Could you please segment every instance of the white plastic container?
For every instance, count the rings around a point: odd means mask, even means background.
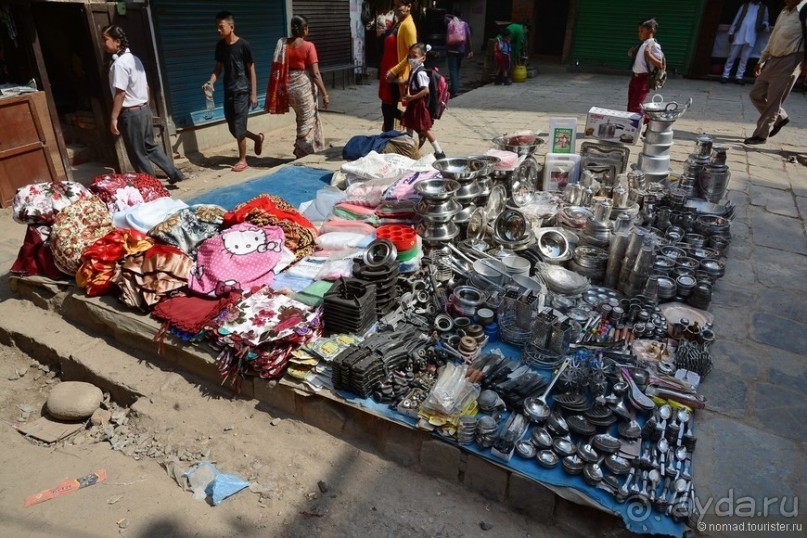
[[[569,154],[547,153],[545,161],[542,190],[549,192],[562,192],[569,183],[578,183],[580,172],[580,156],[576,154]]]

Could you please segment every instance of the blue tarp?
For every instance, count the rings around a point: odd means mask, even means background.
[[[296,207],[306,201],[313,200],[318,190],[329,184],[333,173],[331,171],[303,166],[294,165],[285,167],[261,177],[249,181],[215,189],[186,202],[190,205],[199,204],[215,204],[230,210],[239,204],[248,201],[261,194],[272,194],[280,197]]]
[[[683,536],[686,526],[639,504],[617,503],[611,494],[603,490],[590,486],[584,482],[581,476],[572,476],[565,473],[560,464],[552,469],[546,469],[538,465],[534,459],[526,460],[514,453],[509,463],[493,455],[490,449],[481,450],[474,444],[469,445],[460,445],[461,449],[474,453],[492,462],[509,468],[514,472],[543,484],[559,488],[570,488],[582,494],[605,509],[620,516],[630,531],[641,534],[654,534],[670,536]],[[397,412],[387,405],[377,403],[371,398],[364,399],[345,391],[336,391],[339,395],[354,405],[367,409],[374,413],[403,424],[415,427],[417,420]],[[505,357],[518,359],[520,354],[515,347],[503,342],[494,342],[485,348],[486,353],[498,348]],[[616,436],[616,424],[611,434]],[[542,371],[549,378],[550,372]],[[440,439],[446,440],[442,435]]]
[[[492,455],[490,449],[481,450],[474,445],[461,445],[461,449],[474,453],[494,463],[505,466],[522,475],[543,484],[563,488],[569,488],[581,493],[607,510],[619,515],[631,532],[672,536],[682,536],[685,529],[684,523],[677,523],[670,518],[628,503],[620,504],[607,492],[587,485],[580,476],[570,476],[563,471],[560,465],[553,469],[544,469],[533,460],[526,460],[515,454],[508,463]],[[317,190],[330,183],[332,172],[303,166],[289,166],[251,181],[214,190],[186,202],[190,204],[209,203],[220,205],[228,210],[263,193],[277,195],[296,206],[315,197]],[[412,427],[416,426],[417,420],[392,410],[388,405],[376,403],[372,398],[363,399],[349,392],[337,391],[340,396],[352,404],[399,423]],[[513,346],[500,342],[495,342],[486,347],[486,351],[501,350],[505,357],[519,359],[519,351]]]

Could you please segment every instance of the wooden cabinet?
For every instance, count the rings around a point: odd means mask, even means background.
[[[0,206],[5,207],[10,205],[18,188],[31,183],[66,179],[66,172],[57,147],[56,137],[48,110],[45,92],[42,91],[18,96],[0,98]]]

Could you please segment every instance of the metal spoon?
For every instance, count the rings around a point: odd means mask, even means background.
[[[623,503],[625,498],[626,499],[629,493],[629,487],[631,483],[635,476],[636,469],[635,467],[630,470],[627,478],[620,488],[617,491],[617,500],[622,497]]]
[[[680,462],[684,461],[687,457],[688,452],[686,448],[682,446],[681,446],[676,449],[675,454],[676,459]]]
[[[677,478],[673,483],[673,490],[674,492],[671,500],[670,501],[670,506],[667,511],[668,515],[671,511],[672,507],[676,505],[678,501],[678,496],[686,491],[687,486],[690,482],[682,478]]]
[[[682,477],[686,479],[691,480],[690,468],[691,462],[692,461],[690,457],[687,457],[685,466],[683,471],[682,472]]]
[[[672,416],[672,409],[668,404],[664,404],[659,408],[658,412],[659,416],[662,420],[660,424],[660,428],[662,431],[662,437],[665,430],[666,430],[667,422]]]
[[[655,510],[661,513],[665,513],[669,505],[667,499],[666,499],[669,489],[671,479],[669,476],[665,478],[665,483],[662,492],[661,496],[657,498],[653,504]]]
[[[650,481],[651,486],[650,497],[651,502],[655,502],[656,494],[657,487],[661,477],[660,472],[656,469],[652,469],[648,474],[648,478]]]
[[[551,412],[546,400],[552,389],[564,371],[569,365],[569,361],[564,361],[559,367],[557,372],[547,387],[542,396],[538,397],[530,396],[524,402],[525,411],[528,407],[527,416],[548,417]]]

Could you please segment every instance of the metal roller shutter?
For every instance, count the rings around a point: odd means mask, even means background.
[[[307,39],[316,45],[320,68],[326,68],[332,66],[352,64],[352,45],[350,23],[349,0],[294,0],[292,6],[293,11],[292,15],[302,15],[308,20],[310,33]]]
[[[285,0],[229,0],[225,3],[218,0],[152,0],[152,10],[166,86],[165,92],[171,118],[178,128],[197,126],[223,119],[221,83],[217,84],[215,99],[217,107],[212,111],[206,111],[202,85],[215,66],[214,53],[218,37],[215,25],[215,14],[225,9],[235,15],[235,33],[250,42],[256,69],[259,106],[256,112],[262,109],[276,41],[287,33]]]
[[[641,2],[626,0],[578,0],[572,48],[568,62],[585,66],[629,69],[631,64],[626,51],[638,43],[637,28],[642,20],[653,17],[659,22],[658,40],[665,54],[669,72],[688,73],[694,52],[696,48],[705,0],[680,0],[675,2],[660,0],[648,0]]]

